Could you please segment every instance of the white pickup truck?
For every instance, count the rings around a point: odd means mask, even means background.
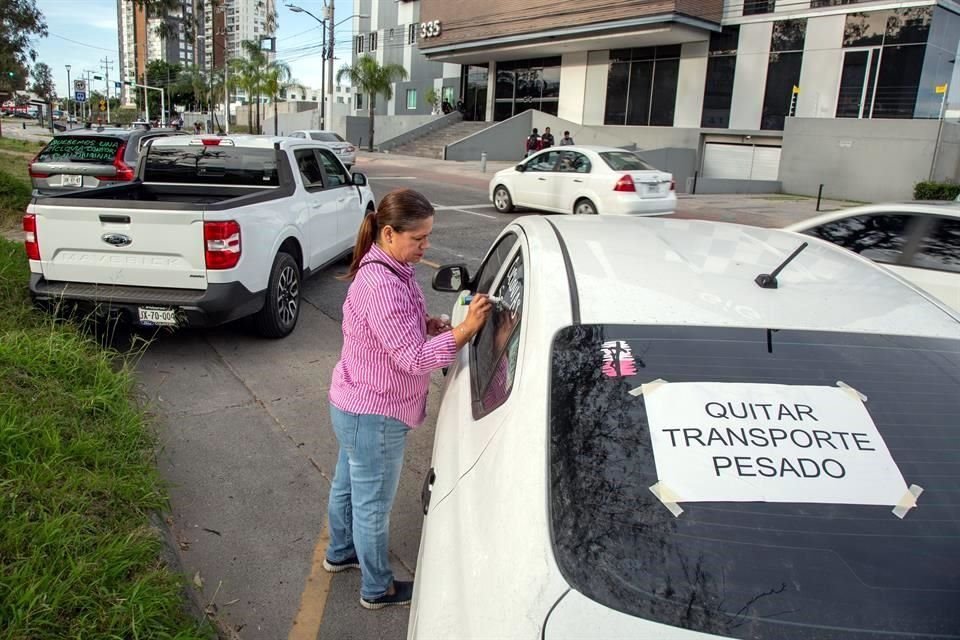
[[[328,147],[314,141],[256,136],[179,136],[153,140],[139,158],[135,180],[127,184],[33,199],[22,221],[31,273],[30,292],[36,302],[46,307],[73,306],[108,314],[126,314],[135,324],[208,327],[251,315],[260,335],[282,338],[294,330],[300,312],[302,280],[351,251],[364,214],[374,208],[374,197],[363,174],[350,174]]]

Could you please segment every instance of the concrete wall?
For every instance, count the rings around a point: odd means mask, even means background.
[[[756,193],[760,194],[781,193],[783,184],[779,181],[726,179],[709,178],[698,177],[695,187],[695,194],[747,194]],[[693,177],[688,177],[685,181],[685,192],[690,192],[694,189]],[[678,179],[678,191],[681,186]]]
[[[699,127],[701,123],[702,110],[705,91],[705,80],[707,68],[709,41],[682,44],[674,122],[674,127]]]
[[[741,24],[729,125],[731,129],[759,129],[761,124],[762,106],[765,93],[770,44],[773,22],[768,22]]]
[[[582,123],[586,98],[588,51],[565,54],[562,55],[560,86],[560,92],[558,112],[559,117],[569,122]]]
[[[524,154],[524,143],[533,126],[534,111],[526,111],[446,147],[446,159],[458,161],[480,161],[481,153],[486,152],[488,161],[515,161],[521,159]]]
[[[824,184],[824,195],[833,198],[844,198],[874,202],[912,199],[914,184],[929,177],[939,122],[933,120],[823,119],[787,118],[785,127],[779,177],[785,192],[816,196],[820,183]],[[960,125],[945,122],[941,150],[934,177],[940,180],[960,181]]]
[[[800,92],[797,98],[796,113],[797,117],[810,117],[831,118],[835,116],[842,68],[843,54],[837,51],[837,43],[842,43],[846,16],[842,14],[807,19],[803,58],[799,84]]]
[[[443,115],[432,116],[433,119],[418,127],[413,128],[393,138],[378,143],[378,147],[380,151],[388,151],[438,130],[444,128],[462,120],[462,115],[455,111],[449,114]]]
[[[609,50],[589,52],[585,84],[583,124],[588,125],[603,125],[604,120],[609,61]]]
[[[375,128],[374,137],[374,146],[387,141],[435,119],[437,116],[427,115],[397,116],[386,116],[376,115],[374,123]],[[368,138],[368,118],[364,116],[347,116],[345,126],[345,138],[358,145],[362,137],[362,146],[366,149]]]

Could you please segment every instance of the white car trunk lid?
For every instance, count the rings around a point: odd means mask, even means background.
[[[207,288],[202,212],[198,211],[111,209],[89,207],[36,205],[31,212],[36,214],[42,273],[47,280],[55,281],[193,289]]]
[[[647,171],[622,171],[617,173],[624,175],[630,175],[635,185],[637,195],[642,198],[661,198],[667,196],[670,190],[671,175],[657,170],[649,170]]]

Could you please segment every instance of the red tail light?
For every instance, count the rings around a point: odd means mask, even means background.
[[[632,178],[629,174],[626,174],[621,177],[616,184],[613,191],[620,192],[636,192],[635,184]]]
[[[49,177],[49,173],[41,173],[33,171],[33,166],[37,161],[40,155],[39,153],[30,161],[28,171],[31,178],[45,178]]]
[[[22,223],[24,234],[24,239],[25,247],[28,259],[33,260],[41,260],[38,239],[36,228],[36,216],[33,214],[27,214],[23,216]]]
[[[134,178],[134,170],[122,160],[125,153],[126,143],[121,143],[117,151],[113,163],[112,163],[116,170],[116,175],[112,176],[98,176],[99,181],[132,181]]]
[[[205,258],[206,268],[213,270],[227,269],[235,267],[239,261],[241,254],[241,231],[240,226],[235,220],[219,222],[204,222]]]
[[[219,146],[222,141],[218,138],[203,138],[202,141],[203,146]]]

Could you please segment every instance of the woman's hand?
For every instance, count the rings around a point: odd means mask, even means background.
[[[452,329],[447,316],[436,317],[430,316],[427,321],[427,333],[430,337],[436,336]]]
[[[454,334],[458,348],[470,341],[479,331],[483,327],[486,322],[492,307],[492,306],[487,294],[475,294],[468,308],[466,317],[461,323],[454,328]]]

